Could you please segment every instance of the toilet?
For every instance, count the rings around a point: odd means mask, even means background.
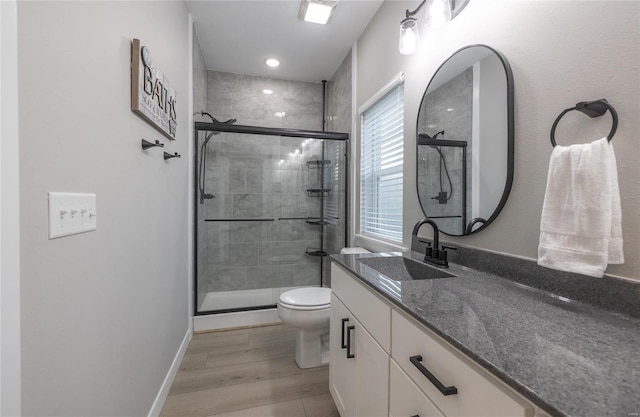
[[[290,290],[281,294],[277,306],[277,312],[280,319],[285,323],[298,329],[296,341],[295,361],[299,367],[303,369],[321,366],[329,364],[329,326],[331,310],[330,305],[331,289],[322,287],[308,287]],[[340,254],[351,253],[370,253],[364,248],[343,248]]]

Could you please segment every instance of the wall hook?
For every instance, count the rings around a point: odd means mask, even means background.
[[[173,158],[181,158],[181,155],[176,152],[173,154],[167,153],[165,150],[164,155],[164,160],[167,160]]]
[[[164,144],[160,143],[159,140],[155,140],[155,143],[150,142],[144,139],[142,139],[141,144],[143,150],[154,147],[164,147]]]

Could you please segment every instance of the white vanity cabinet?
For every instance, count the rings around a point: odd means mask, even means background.
[[[388,411],[390,319],[391,308],[377,296],[367,290],[337,266],[332,265],[332,286],[333,292],[331,302],[332,307],[330,343],[330,392],[342,417],[371,416],[386,416]],[[386,344],[386,349],[381,344]]]
[[[540,410],[434,333],[376,294],[340,266],[331,263],[332,291],[330,391],[342,417],[354,416],[425,417],[459,417],[466,416],[481,417],[537,417]]]

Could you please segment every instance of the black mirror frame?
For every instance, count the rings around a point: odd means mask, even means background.
[[[422,204],[418,190],[418,156],[417,147],[420,111],[424,102],[429,87],[438,71],[457,54],[463,50],[475,47],[481,47],[486,48],[493,52],[500,60],[505,71],[507,86],[507,177],[503,193],[497,206],[490,217],[486,220],[482,226],[475,230],[457,235],[450,234],[442,230],[439,231],[450,236],[468,236],[480,232],[489,226],[500,213],[504,207],[509,196],[512,187],[514,175],[515,142],[514,138],[515,134],[514,109],[514,80],[511,68],[506,58],[502,53],[491,47],[483,44],[473,44],[461,48],[456,51],[439,66],[432,76],[427,86],[423,95],[417,112],[416,129],[416,191],[421,209],[424,215],[429,218]]]

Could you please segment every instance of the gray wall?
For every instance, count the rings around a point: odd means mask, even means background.
[[[119,416],[147,415],[189,327],[188,313],[188,188],[189,80],[188,18],[184,4],[177,2],[43,2],[19,2],[19,50],[21,222],[22,380],[23,415],[76,416],[100,415]],[[177,91],[178,130],[176,140],[171,142],[130,110],[130,84],[131,40],[134,36],[150,47],[153,58]],[[48,241],[47,191],[92,192],[97,194],[97,231]],[[160,150],[141,151],[140,138],[165,142],[165,150],[182,154],[182,158],[164,162]]]
[[[193,102],[194,120],[207,122],[212,121],[208,117],[201,114],[201,112],[206,112],[208,101],[207,97],[208,93],[207,83],[208,79],[207,71],[200,45],[196,34],[194,30],[193,35]],[[208,237],[206,233],[197,233],[197,245],[194,249],[198,264],[197,271],[205,271],[208,264]],[[206,231],[205,214],[204,210],[197,210],[198,215],[194,219],[196,231]],[[204,139],[204,134],[200,134],[195,141],[197,157],[194,163],[197,169],[199,167],[201,155],[200,153],[201,145]],[[200,305],[206,294],[206,287],[203,292],[203,286],[198,286],[197,291],[198,291],[197,304]],[[194,185],[193,191],[194,195],[198,196],[199,185],[196,178],[193,183]]]
[[[617,109],[620,121],[614,143],[618,164],[622,205],[623,231],[626,264],[609,266],[607,274],[640,280],[640,142],[640,84],[638,78],[640,55],[640,3],[620,1],[523,1],[491,2],[471,1],[457,18],[438,30],[423,30],[420,49],[414,56],[399,55],[397,26],[406,9],[414,9],[415,2],[385,1],[357,44],[356,105],[360,106],[399,72],[405,72],[405,142],[404,245],[409,246],[412,226],[422,215],[416,194],[415,169],[415,122],[421,97],[430,79],[440,64],[461,47],[479,43],[494,47],[505,55],[513,70],[515,81],[515,132],[516,136],[515,177],[511,194],[503,212],[490,227],[476,235],[448,240],[457,243],[527,258],[537,258],[540,218],[551,147],[549,133],[553,121],[562,110],[584,100],[607,98]],[[567,114],[556,133],[561,144],[583,143],[604,137],[611,127],[609,115],[592,121],[580,114]],[[589,42],[585,43],[584,33],[589,33]]]

